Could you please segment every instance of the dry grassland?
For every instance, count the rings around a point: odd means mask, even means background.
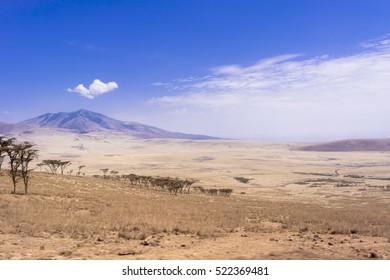
[[[0,176],[0,259],[368,259],[390,259],[390,190],[390,152],[313,152],[297,151],[294,145],[285,143],[267,143],[244,141],[198,141],[155,139],[141,140],[118,134],[97,134],[79,135],[56,131],[14,136],[38,144],[40,160],[49,159],[71,160],[72,164],[67,170],[74,169],[74,175],[79,165],[85,165],[86,177],[51,175],[35,171],[32,177],[28,195],[11,195],[11,182],[7,175]],[[195,192],[193,188],[191,193],[174,195],[168,192],[142,189],[120,181],[90,178],[102,168],[119,171],[119,175],[134,173],[138,175],[175,177],[198,180],[196,187],[234,189],[230,197],[213,196]]]
[[[10,179],[5,176],[0,176],[0,259],[111,259],[124,258],[147,259],[248,259],[268,258],[285,259],[343,259],[390,258],[390,204],[378,201],[371,197],[361,198],[359,204],[347,199],[342,206],[332,207],[313,201],[282,200],[263,198],[259,196],[236,194],[229,198],[194,193],[173,195],[166,192],[132,188],[128,184],[113,180],[34,173],[31,182],[31,195],[10,195]]]

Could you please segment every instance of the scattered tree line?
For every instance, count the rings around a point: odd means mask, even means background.
[[[30,162],[38,157],[38,150],[34,149],[34,144],[27,142],[17,142],[16,138],[7,138],[3,136],[0,136],[0,171],[5,158],[8,157],[9,168],[6,172],[11,178],[13,185],[13,193],[16,194],[17,184],[21,179],[24,185],[24,191],[26,195],[28,192],[28,186],[31,169],[29,167]]]
[[[100,169],[103,173],[103,175],[93,175],[94,178],[109,179],[118,180],[129,183],[131,187],[137,187],[141,188],[154,190],[167,191],[173,194],[177,195],[178,193],[185,194],[190,193],[191,187],[195,192],[211,195],[216,195],[228,197],[232,194],[233,190],[231,189],[223,188],[219,189],[215,188],[208,189],[201,186],[192,186],[199,181],[198,180],[155,176],[146,176],[133,174],[123,175],[118,175],[118,171],[111,171],[107,168]]]
[[[42,171],[42,167],[48,173],[54,174],[58,174],[59,170],[60,171],[62,176],[64,173],[66,168],[72,164],[70,161],[54,160],[50,159],[48,160],[44,160],[40,163],[36,165],[40,168],[40,171]],[[84,166],[86,165],[81,165],[77,167],[78,169],[78,173],[77,171],[76,176],[79,176],[84,175],[85,177],[85,173],[81,173],[82,168],[86,167]],[[67,174],[72,176],[73,171],[74,170],[70,170]]]
[[[194,188],[193,189],[198,192],[210,195],[216,195],[228,197],[232,194],[233,190],[234,189],[224,188],[205,188],[201,186],[194,186]]]
[[[13,193],[16,194],[17,184],[22,179],[24,186],[24,193],[28,194],[28,186],[31,170],[29,167],[30,162],[38,158],[38,150],[34,148],[34,144],[27,142],[19,142],[14,138],[7,138],[0,135],[0,172],[5,159],[8,157],[9,168],[5,171],[11,178],[13,185]],[[190,193],[190,189],[198,180],[153,176],[143,176],[134,174],[122,175],[118,175],[119,171],[111,170],[107,168],[100,169],[104,176],[95,175],[92,177],[107,179],[116,179],[125,182],[129,182],[131,187],[136,187],[156,190],[167,191],[176,195],[179,193],[186,194]],[[49,159],[37,164],[42,173],[42,168],[48,173],[55,174],[59,173],[63,175],[65,171],[72,163],[67,161]],[[192,188],[198,192],[213,195],[219,195],[228,197],[232,193],[233,189],[208,189],[200,186],[196,186]],[[79,165],[76,176],[86,175],[80,172],[86,165]],[[71,175],[74,170],[70,170],[67,174]]]

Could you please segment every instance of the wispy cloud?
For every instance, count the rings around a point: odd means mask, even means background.
[[[385,49],[389,50],[390,48],[390,33],[375,39],[369,40],[366,41],[361,43],[361,47],[366,48],[373,49],[371,48],[381,49]]]
[[[103,94],[114,90],[118,88],[118,84],[117,83],[112,81],[112,82],[105,83],[99,80],[100,79],[95,79],[89,86],[87,89],[83,84],[80,84],[73,88],[68,88],[67,91],[69,92],[76,93],[80,94],[80,95],[90,99],[93,99],[98,96]]]
[[[390,89],[390,40],[383,40],[377,43],[370,43],[375,49],[367,52],[366,50],[354,55],[339,57],[322,56],[310,58],[304,58],[296,54],[280,56],[261,60],[251,66],[229,65],[217,67],[211,70],[211,74],[202,79],[185,79],[171,83],[171,88],[181,91],[178,94],[156,98],[150,101],[173,105],[220,106],[248,101],[255,102],[260,105],[271,101],[279,103],[301,101],[312,101],[324,98],[354,97],[364,95],[369,95],[373,97],[378,94],[384,93]],[[170,85],[164,82],[164,86]],[[378,45],[382,46],[379,50]]]
[[[340,57],[325,55],[314,57],[306,57],[300,54],[288,54],[260,60],[250,66],[234,65],[224,65],[211,69],[207,76],[196,78],[192,77],[161,84],[165,87],[169,86],[176,93],[151,99],[150,103],[173,107],[173,109],[182,108],[197,110],[207,112],[209,120],[216,120],[220,115],[227,120],[227,111],[238,120],[246,116],[245,121],[251,121],[254,126],[265,120],[274,127],[279,126],[280,130],[288,131],[292,126],[300,126],[300,130],[307,132],[316,130],[320,133],[327,133],[347,131],[354,132],[372,131],[375,127],[377,131],[384,131],[383,125],[385,108],[390,102],[390,33],[380,38],[362,43],[360,52]]]

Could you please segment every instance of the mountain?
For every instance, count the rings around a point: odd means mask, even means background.
[[[79,133],[86,133],[104,131],[108,132],[113,131],[126,133],[138,138],[167,138],[190,139],[200,140],[205,139],[216,139],[218,138],[203,135],[187,134],[176,132],[172,132],[155,127],[133,122],[127,122],[114,119],[99,113],[85,110],[77,110],[79,111],[71,112],[49,113],[18,123],[21,125],[27,125],[33,127],[59,129]]]
[[[351,139],[345,140],[335,141],[317,144],[311,145],[306,145],[298,148],[298,150],[305,151],[317,151],[338,152],[361,151],[390,151],[390,139]]]

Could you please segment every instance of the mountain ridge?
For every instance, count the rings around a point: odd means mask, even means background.
[[[197,140],[218,139],[220,138],[204,135],[192,134],[188,134],[177,132],[173,132],[155,127],[135,122],[120,121],[99,113],[83,109],[71,112],[46,113],[37,117],[20,122],[14,125],[26,125],[32,127],[66,130],[67,131],[83,134],[102,131],[108,132],[112,131],[126,133],[138,138],[166,138],[189,139]]]

